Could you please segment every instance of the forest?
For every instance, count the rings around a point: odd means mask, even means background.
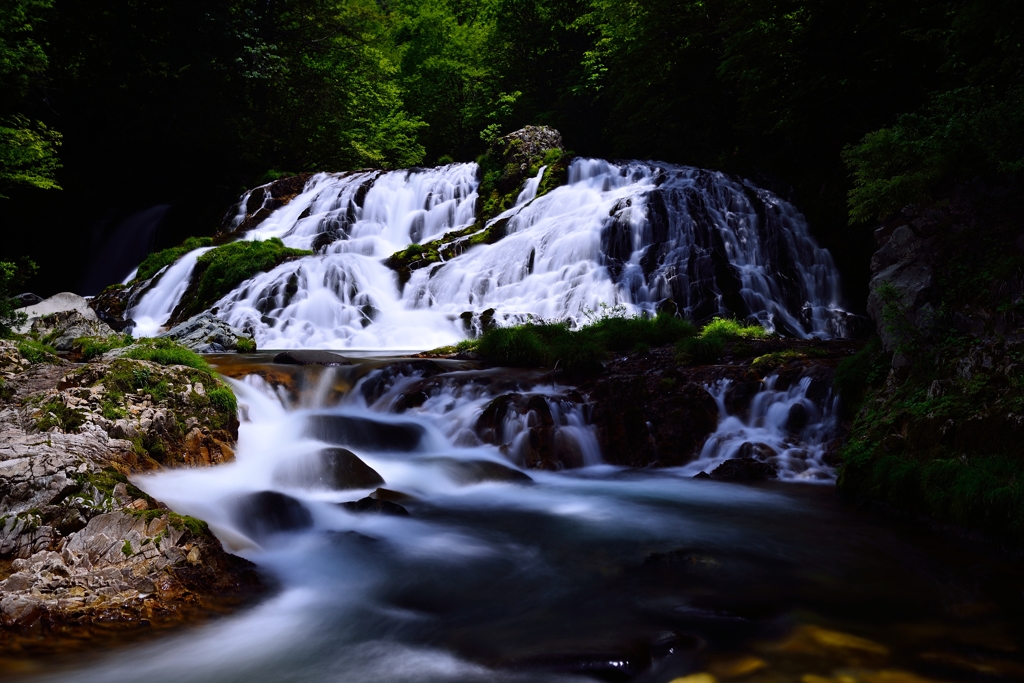
[[[872,223],[908,204],[935,201],[952,183],[1017,176],[1024,167],[1024,18],[1012,0],[452,0],[3,0],[0,27],[0,205],[4,218],[3,260],[30,257],[41,269],[27,285],[47,295],[67,288],[93,294],[111,281],[88,266],[106,251],[115,228],[130,216],[159,205],[162,219],[149,249],[172,247],[187,236],[211,233],[225,208],[246,188],[290,173],[375,167],[391,168],[474,160],[498,136],[530,123],[555,126],[575,154],[610,158],[652,158],[744,176],[792,201],[805,213],[818,239],[835,253],[852,303],[863,305]]]

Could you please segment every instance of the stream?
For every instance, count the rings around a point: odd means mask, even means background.
[[[238,394],[242,421],[236,462],[216,468],[168,471],[133,481],[174,510],[205,519],[229,549],[255,562],[278,589],[260,603],[235,614],[118,650],[40,665],[41,680],[86,682],[278,682],[667,681],[704,671],[715,677],[685,680],[918,682],[948,680],[1021,680],[1024,575],[1017,560],[1001,558],[915,524],[881,520],[837,500],[833,475],[816,450],[831,419],[828,406],[818,406],[798,439],[779,452],[780,481],[746,485],[693,478],[693,468],[633,470],[604,465],[583,405],[567,400],[568,387],[551,385],[546,372],[477,369],[472,363],[436,361],[443,372],[427,378],[424,362],[347,353],[352,366],[276,366],[265,353],[209,357]],[[517,468],[515,442],[530,431],[530,415],[510,415],[496,428],[501,446],[482,441],[475,423],[495,395],[512,390],[538,397],[554,409],[557,438],[580,455],[582,467],[555,473]],[[705,464],[734,451],[742,440],[781,438],[781,408],[806,400],[798,384],[783,392],[768,382],[747,416],[725,416],[701,457]],[[346,447],[386,482],[343,491],[332,487],[324,453]],[[361,513],[338,504],[364,499],[380,485],[409,515]],[[427,379],[431,388],[418,406],[402,400]],[[719,400],[726,385],[707,387]]]

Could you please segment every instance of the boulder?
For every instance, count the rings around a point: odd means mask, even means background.
[[[307,421],[304,435],[331,443],[361,449],[384,451],[400,451],[405,452],[417,450],[425,434],[424,428],[418,424],[410,422],[382,422],[368,418],[345,415],[320,414],[311,416]]]
[[[409,516],[408,511],[402,506],[393,502],[381,499],[376,499],[371,497],[368,497],[355,501],[340,503],[339,506],[351,512],[358,513],[382,514],[396,516]]]
[[[917,328],[918,332],[926,336],[934,329],[937,312],[936,305],[935,279],[932,266],[935,260],[935,238],[918,235],[909,224],[895,228],[885,244],[873,256],[871,262],[872,279],[869,284],[868,313],[874,321],[886,352],[892,352],[900,342],[898,325],[884,319],[887,307],[896,307],[905,319],[905,324]]]
[[[84,314],[78,309],[73,309],[51,313],[34,319],[31,325],[31,331],[41,338],[49,340],[50,345],[58,351],[72,351],[74,340],[80,337],[106,337],[116,334],[113,329],[98,319],[93,311],[87,308],[88,314]]]
[[[85,319],[94,321],[98,320],[96,313],[90,308],[88,300],[71,292],[61,292],[39,303],[21,308],[19,312],[24,313],[28,316],[27,322],[19,332],[26,332],[35,320],[51,314],[72,311],[78,311]]]
[[[710,475],[712,479],[723,481],[746,482],[773,479],[777,477],[776,467],[768,463],[762,462],[750,457],[742,457],[727,460],[712,471]]]
[[[532,478],[523,472],[496,462],[484,460],[465,460],[457,458],[439,457],[441,458],[430,458],[430,462],[439,463],[450,477],[458,483],[464,485],[468,485],[489,482],[524,484],[533,482]]]
[[[275,479],[280,482],[292,486],[338,490],[375,488],[386,483],[379,474],[348,449],[342,448],[325,448],[310,457],[303,458],[280,469],[275,474]]]
[[[252,339],[251,335],[226,323],[209,312],[203,312],[175,326],[158,336],[171,339],[198,353],[219,353],[237,350],[239,338]]]
[[[313,526],[313,520],[310,512],[301,502],[290,496],[274,491],[262,491],[240,497],[235,501],[232,516],[234,523],[246,534],[256,540],[261,540],[280,532],[304,530]]]

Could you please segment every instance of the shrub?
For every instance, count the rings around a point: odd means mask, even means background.
[[[544,345],[534,329],[534,325],[525,325],[520,327],[496,328],[488,331],[480,340],[478,351],[482,357],[493,363],[510,367],[537,367],[547,364],[547,353]]]
[[[769,336],[766,330],[759,325],[755,324],[746,325],[735,320],[717,317],[705,325],[700,334],[701,338],[717,337],[724,341],[735,339],[760,339]]]
[[[135,281],[145,280],[151,278],[164,267],[174,263],[187,253],[196,249],[213,245],[210,237],[188,237],[181,245],[149,254],[139,266],[136,276]]]
[[[236,349],[238,353],[254,353],[257,349],[257,344],[253,339],[246,337],[238,337],[236,344]]]

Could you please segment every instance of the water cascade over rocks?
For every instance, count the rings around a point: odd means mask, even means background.
[[[513,207],[477,227],[491,238],[413,272],[405,283],[384,262],[392,253],[440,239],[456,230],[464,231],[478,222],[477,164],[455,164],[437,168],[313,175],[292,200],[280,208],[267,190],[259,207],[250,192],[241,198],[228,231],[241,231],[253,210],[267,216],[242,239],[281,238],[288,247],[315,250],[315,255],[284,263],[241,284],[216,303],[217,315],[235,327],[252,331],[260,348],[427,348],[453,343],[480,329],[482,319],[508,325],[530,319],[567,320],[576,325],[604,306],[621,306],[627,313],[652,312],[670,298],[680,313],[698,321],[719,314],[755,317],[767,328],[798,337],[845,335],[847,314],[842,310],[838,276],[829,253],[816,245],[797,209],[767,191],[717,172],[652,162],[575,159],[568,170],[567,183],[538,196],[545,167],[525,183]],[[151,334],[167,319],[187,283],[199,249],[171,266],[128,314],[138,320],[138,333]]]

